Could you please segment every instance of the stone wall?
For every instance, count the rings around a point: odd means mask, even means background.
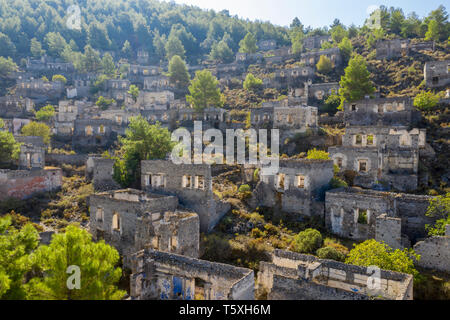
[[[88,176],[92,174],[92,179],[94,191],[103,191],[119,189],[120,188],[119,184],[113,179],[114,168],[113,170],[114,163],[114,159],[108,159],[97,157],[89,157],[86,163],[86,168]],[[89,171],[92,170],[92,173]]]
[[[171,161],[163,160],[148,160],[141,162],[141,185],[143,190],[164,194],[177,196],[180,202],[180,204],[198,213],[200,220],[200,227],[202,232],[210,232],[223,216],[230,208],[229,204],[221,201],[214,194],[212,188],[211,166],[206,164],[175,164]]]
[[[31,197],[36,193],[56,191],[60,189],[62,185],[62,169],[47,167],[45,169],[27,170],[0,170],[0,200],[4,200],[10,197],[21,199],[26,199]]]

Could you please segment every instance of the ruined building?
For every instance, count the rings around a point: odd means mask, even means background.
[[[417,124],[420,120],[421,113],[414,108],[411,98],[407,97],[396,97],[394,98],[387,98],[365,99],[349,103],[348,101],[344,105],[344,122],[349,125],[359,126],[368,125],[383,125],[387,126],[391,125],[402,126],[409,126]]]
[[[194,211],[199,215],[200,221],[200,230],[203,232],[210,232],[230,208],[229,203],[223,202],[213,193],[212,186],[211,166],[206,164],[175,164],[169,160],[146,160],[141,162],[141,182],[142,190],[162,194],[176,196],[181,205]]]
[[[376,183],[381,182],[394,188],[401,191],[409,191],[417,189],[418,177],[419,149],[425,147],[426,129],[414,129],[410,130],[406,127],[368,126],[355,126],[353,127],[347,127],[345,134],[342,139],[342,146],[329,147],[328,151],[335,164],[343,171],[350,171],[354,173],[354,184],[363,187],[370,188]]]
[[[112,130],[112,121],[105,119],[93,119],[79,120],[79,119],[74,121],[74,127],[72,139],[72,144],[74,149],[87,152],[92,151],[98,151],[98,149],[104,149],[108,148],[112,145],[116,138],[116,134]]]
[[[279,172],[275,175],[260,175],[260,181],[256,187],[253,196],[253,206],[262,206],[274,208],[278,208],[285,212],[291,213],[297,216],[311,216],[315,215],[322,216],[323,212],[324,193],[333,177],[333,162],[330,160],[318,160],[301,159],[297,160],[280,160],[279,165]]]
[[[17,142],[21,143],[20,149],[19,160],[19,169],[43,169],[45,166],[45,154],[46,146],[43,142],[42,137],[38,136],[16,136],[15,139]]]
[[[174,254],[146,249],[136,253],[133,257],[133,271],[130,282],[131,298],[135,300],[214,300],[254,300],[254,270],[224,264],[201,260]]]
[[[342,237],[357,240],[375,239],[379,241],[383,241],[391,247],[395,249],[399,248],[410,247],[411,243],[426,236],[425,224],[434,224],[435,219],[426,216],[427,208],[432,197],[428,196],[396,193],[386,192],[356,188],[340,188],[326,192],[325,211],[325,224],[332,233]]]
[[[332,40],[331,36],[327,35],[323,36],[314,36],[308,37],[303,40],[303,47],[307,50],[319,49],[321,48],[323,43],[326,42],[331,42]]]
[[[427,87],[432,88],[439,88],[444,87],[450,84],[450,59],[445,61],[438,61],[426,62],[424,68],[424,79]]]
[[[130,267],[130,256],[140,250],[148,247],[161,251],[171,252],[197,258],[199,253],[199,220],[197,214],[192,212],[178,209],[178,201],[176,197],[151,194],[132,189],[118,190],[95,194],[89,197],[90,215],[90,230],[95,240],[103,239],[109,244],[115,247],[124,258],[124,265]]]
[[[376,58],[379,60],[386,59],[390,59],[397,58],[408,55],[413,52],[417,52],[423,50],[434,51],[435,45],[434,41],[418,42],[412,42],[408,39],[394,39],[392,40],[381,40],[377,41],[376,46]]]
[[[257,281],[257,292],[262,295],[267,295],[268,300],[371,300],[375,299],[388,300],[413,300],[413,275],[384,270],[380,270],[380,278],[379,282],[374,279],[375,274],[373,269],[343,263],[332,260],[319,259],[311,255],[305,255],[277,249],[272,253],[272,262],[261,261]]]

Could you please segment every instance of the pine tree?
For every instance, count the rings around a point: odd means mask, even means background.
[[[321,55],[318,62],[316,66],[318,71],[323,74],[328,74],[332,69],[333,68],[331,60],[327,57],[323,55]]]
[[[171,83],[176,85],[177,88],[186,88],[189,84],[190,80],[190,76],[188,70],[184,61],[177,55],[173,56],[169,63],[169,76]]]
[[[249,32],[244,38],[245,39],[241,40],[239,44],[240,46],[239,52],[246,53],[254,53],[256,52],[258,48],[256,43],[256,39],[253,34]]]
[[[178,55],[180,58],[185,59],[185,50],[183,45],[181,41],[177,36],[171,35],[169,37],[165,47],[166,55],[167,60],[170,61],[171,60],[173,56]]]
[[[344,101],[353,102],[362,99],[367,95],[369,95],[375,92],[375,89],[370,80],[370,73],[367,69],[366,62],[364,58],[360,55],[356,55],[351,59],[350,59],[348,67],[345,70],[345,75],[341,77],[339,93],[341,97],[341,107]]]

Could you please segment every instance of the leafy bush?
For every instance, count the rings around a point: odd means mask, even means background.
[[[262,80],[254,76],[253,74],[249,73],[248,73],[245,80],[243,84],[243,88],[246,90],[257,90],[261,88],[262,88],[263,82]]]
[[[348,187],[348,184],[343,180],[337,177],[333,177],[330,182],[330,187],[334,189],[336,188],[347,187]]]
[[[333,67],[331,60],[327,57],[323,55],[321,55],[317,64],[316,65],[317,70],[321,73],[323,74],[327,74],[331,72]]]
[[[385,270],[389,270],[411,274],[416,278],[419,274],[414,265],[414,259],[418,260],[421,256],[416,255],[412,249],[406,249],[402,250],[398,249],[394,250],[384,243],[380,243],[373,239],[370,239],[360,244],[354,245],[354,248],[350,252],[345,262],[351,264],[368,267],[373,265]]]
[[[307,159],[326,160],[330,159],[329,155],[326,151],[318,150],[315,148],[307,151]]]
[[[327,247],[329,246],[325,247],[324,247],[317,250],[316,254],[319,258],[324,259],[329,259],[343,262],[345,260],[345,256],[343,253],[332,247]]]
[[[240,186],[238,190],[239,194],[240,193],[250,192],[251,190],[250,186],[248,184],[244,184]]]
[[[322,246],[323,239],[321,233],[315,229],[309,228],[299,233],[299,234],[294,237],[294,251],[301,253],[313,253]]]
[[[434,94],[430,91],[426,92],[427,91],[423,91],[417,95],[414,99],[414,103],[413,101],[415,107],[422,111],[428,111],[434,108],[439,102],[439,96]]]

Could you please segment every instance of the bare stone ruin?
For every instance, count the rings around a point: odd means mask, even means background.
[[[257,292],[261,295],[267,295],[268,300],[370,300],[374,299],[403,300],[413,300],[413,275],[390,271],[380,270],[379,281],[374,282],[373,278],[374,272],[365,267],[347,264],[331,260],[319,259],[313,256],[276,249],[272,254],[272,262],[260,262],[260,268],[257,279]]]

